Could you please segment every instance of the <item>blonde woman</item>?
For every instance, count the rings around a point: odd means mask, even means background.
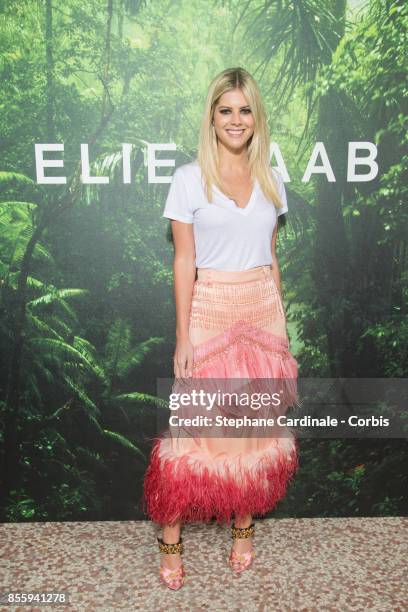
[[[278,216],[288,211],[284,183],[279,172],[271,168],[268,125],[259,89],[253,77],[241,67],[222,71],[210,84],[201,126],[197,159],[177,168],[173,176],[163,215],[171,220],[175,252],[173,265],[176,312],[176,346],[174,356],[174,374],[177,382],[192,379],[259,379],[297,381],[297,363],[289,349],[276,248]],[[149,518],[163,526],[162,537],[158,539],[161,553],[160,578],[170,589],[179,589],[184,583],[181,530],[182,523],[213,520],[231,525],[233,542],[229,558],[231,569],[238,574],[251,566],[254,556],[252,538],[254,531],[253,517],[269,512],[285,494],[288,481],[292,478],[298,466],[298,442],[289,431],[279,437],[183,436],[162,435],[155,440],[144,484],[144,498]],[[282,411],[294,401],[296,393],[288,383]]]

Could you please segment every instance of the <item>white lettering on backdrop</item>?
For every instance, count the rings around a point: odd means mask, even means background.
[[[375,159],[377,155],[377,148],[375,144],[367,141],[360,142],[349,142],[347,154],[347,182],[367,182],[372,180],[378,175],[378,165]],[[64,143],[35,143],[35,155],[36,179],[38,184],[66,184],[67,180],[65,176],[45,176],[45,168],[64,168],[63,159],[48,159],[44,157],[47,152],[64,151]],[[172,176],[157,175],[156,169],[162,167],[175,167],[175,160],[156,158],[156,151],[176,151],[178,146],[174,143],[146,143],[145,150],[145,166],[147,166],[147,177],[148,183],[171,183]],[[313,174],[325,174],[329,183],[336,180],[328,155],[323,142],[316,142],[305,169],[301,182],[308,182]],[[89,145],[85,143],[80,145],[81,159],[81,181],[85,184],[109,184],[109,176],[91,176],[91,166],[89,156]],[[131,184],[131,152],[134,145],[127,143],[122,143],[122,156],[123,184]],[[277,144],[272,142],[270,154],[278,161],[276,168],[281,172],[284,182],[289,182],[290,178],[281,152]],[[356,174],[357,166],[367,167],[369,171],[361,174]],[[367,156],[358,156],[358,151],[369,151]],[[319,157],[321,164],[316,165]]]

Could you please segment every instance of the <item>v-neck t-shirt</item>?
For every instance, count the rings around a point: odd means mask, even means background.
[[[278,190],[283,206],[278,209],[264,195],[256,178],[249,201],[244,208],[238,207],[233,199],[229,198],[213,185],[213,202],[209,202],[206,197],[199,162],[195,161],[179,166],[174,172],[162,216],[193,225],[197,268],[211,268],[226,271],[239,271],[273,263],[271,248],[273,231],[277,222],[277,216],[288,211],[285,187],[279,170],[270,167],[277,180]]]

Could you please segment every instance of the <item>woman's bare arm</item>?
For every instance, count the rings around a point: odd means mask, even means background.
[[[272,274],[283,301],[283,299],[281,284],[280,271],[278,259],[276,253],[276,245],[278,229],[278,223],[276,223],[273,233],[271,245],[271,249],[273,261],[272,268]]]
[[[193,230],[193,225],[181,222],[176,220],[171,220],[174,245],[174,258],[173,262],[174,284],[174,291],[176,310],[176,348],[174,358],[174,371],[176,378],[184,378],[191,375],[193,351],[189,336],[189,323],[191,307],[192,293],[196,274],[195,257],[195,250]]]

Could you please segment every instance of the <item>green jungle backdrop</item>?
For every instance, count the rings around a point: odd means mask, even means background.
[[[172,377],[175,323],[172,284],[172,248],[168,221],[160,217],[169,185],[147,182],[147,143],[177,143],[177,152],[161,151],[156,157],[175,158],[177,166],[195,158],[199,125],[209,81],[224,68],[242,65],[258,80],[266,104],[272,141],[279,145],[291,180],[286,185],[290,213],[279,233],[279,254],[292,350],[299,363],[301,377],[408,377],[407,49],[408,5],[402,0],[375,0],[365,3],[342,0],[187,1],[87,0],[1,0],[0,5],[0,139],[1,153],[0,180],[1,369],[0,396],[1,521],[144,519],[140,506],[141,486],[159,406],[155,395],[157,377]],[[400,439],[301,439],[300,471],[273,516],[401,515],[407,510],[407,441]],[[370,141],[378,146],[379,176],[368,182],[346,182],[347,148],[350,141]],[[35,143],[64,143],[64,152],[46,152],[46,159],[64,159],[64,168],[46,168],[47,176],[67,176],[66,184],[41,184],[36,180]],[[316,141],[324,142],[337,182],[329,183],[324,175],[314,175],[308,183],[301,180]],[[88,143],[92,173],[109,176],[110,184],[88,185],[80,181],[80,143]],[[130,185],[122,181],[122,143],[132,143]],[[160,168],[158,173],[171,175],[172,169]]]

